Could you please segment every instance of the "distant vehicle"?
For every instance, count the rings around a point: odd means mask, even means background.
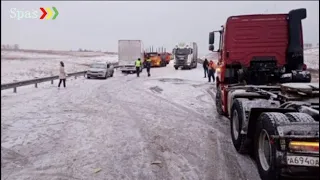
[[[109,77],[113,77],[114,71],[114,66],[108,63],[94,63],[92,64],[91,64],[89,69],[86,74],[86,75],[88,79],[93,78],[102,78],[107,79]]]
[[[144,57],[143,44],[141,40],[119,40],[118,43],[118,49],[119,63],[120,71],[123,73],[136,73],[135,62],[139,57],[141,59],[142,65],[140,68],[140,72],[142,72],[143,66]]]
[[[174,67],[176,70],[180,67],[189,69],[198,67],[197,66],[198,52],[198,48],[196,43],[194,42],[190,42],[192,43],[181,43],[177,44],[173,50],[174,62]]]
[[[156,52],[147,52],[149,53],[145,53],[145,59],[150,58],[151,60],[151,67],[165,67],[167,64],[165,58],[163,58],[160,56],[162,55]]]

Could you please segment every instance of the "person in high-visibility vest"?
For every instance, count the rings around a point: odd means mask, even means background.
[[[137,77],[139,77],[141,65],[142,65],[140,58],[137,58],[139,59],[135,61],[135,64]]]
[[[151,63],[151,59],[148,57],[146,61],[146,65],[145,63],[148,75],[149,78],[151,74],[150,75]]]
[[[208,82],[211,82],[211,77],[212,79],[212,81],[215,82],[215,78],[214,77],[216,65],[215,64],[211,59],[208,65]]]

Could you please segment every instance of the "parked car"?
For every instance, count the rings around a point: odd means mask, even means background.
[[[114,71],[114,66],[108,63],[94,63],[90,65],[90,67],[87,72],[86,75],[88,79],[93,78],[102,78],[107,79],[109,77],[113,77]]]

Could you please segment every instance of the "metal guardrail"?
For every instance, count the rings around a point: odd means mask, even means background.
[[[34,84],[37,89],[39,83],[51,81],[51,84],[53,84],[53,81],[60,78],[58,77],[60,76],[50,76],[52,77],[38,78],[30,80],[22,81],[11,83],[1,84],[1,90],[4,90],[13,88],[13,92],[16,93],[17,91],[17,87],[32,85]],[[70,73],[67,78],[70,77],[75,77],[82,75],[84,76],[86,73],[86,71],[82,71],[80,72]]]
[[[34,84],[35,86],[35,88],[37,88],[39,83],[51,81],[51,84],[53,84],[53,81],[59,79],[59,76],[52,76],[50,77],[38,78],[30,80],[21,81],[12,83],[1,84],[1,90],[4,90],[13,88],[13,92],[16,93],[17,91],[17,87],[32,85]],[[85,76],[87,71],[79,71],[81,72],[70,73],[67,78],[71,77],[75,77],[76,78],[81,75]],[[114,67],[115,68],[119,68],[118,63],[111,63]]]

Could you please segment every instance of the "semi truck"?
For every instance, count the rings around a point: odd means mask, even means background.
[[[245,154],[252,154],[255,158],[259,174],[262,180],[278,180],[287,176],[299,177],[303,179],[309,177],[319,179],[319,83],[311,83],[311,75],[304,63],[303,46],[302,20],[306,18],[306,9],[302,8],[293,10],[288,13],[278,14],[263,14],[241,15],[229,17],[220,30],[209,32],[209,50],[219,54],[216,80],[217,86],[215,102],[217,113],[230,118],[230,130],[233,146],[238,153]],[[214,46],[215,37],[219,37],[217,51]]]
[[[183,43],[179,43],[174,47],[173,51],[174,61],[174,67],[177,71],[179,67],[180,67],[189,69],[198,67],[197,66],[198,54],[198,48],[196,43],[194,42],[187,43],[181,42]]]
[[[151,67],[165,67],[167,64],[165,58],[162,57],[161,54],[160,54],[157,52],[148,52],[144,54],[145,58],[145,59],[150,58],[151,60]]]
[[[119,40],[118,43],[118,49],[119,67],[121,72],[124,73],[134,73],[136,72],[135,61],[139,58],[140,58],[142,63],[144,60],[144,55],[143,44],[141,40]],[[140,72],[142,72],[143,68],[143,64],[140,68]]]

